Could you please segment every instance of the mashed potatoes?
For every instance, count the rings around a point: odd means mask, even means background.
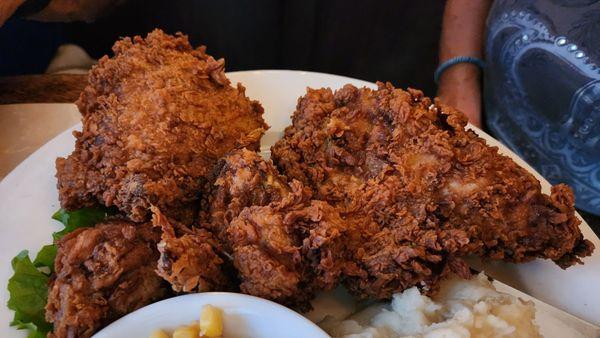
[[[394,295],[391,303],[372,305],[343,321],[327,318],[319,324],[333,337],[370,338],[414,337],[435,338],[490,337],[541,337],[534,322],[535,310],[533,303],[523,301],[511,295],[498,293],[483,273],[469,280],[454,279],[443,283],[440,292],[432,299],[421,294],[416,287]]]

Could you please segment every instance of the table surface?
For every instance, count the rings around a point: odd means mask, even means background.
[[[87,83],[87,75],[73,74],[49,74],[47,75],[31,75],[7,77],[0,77],[0,105],[8,104],[29,103],[71,103],[76,101],[80,93]]]
[[[64,130],[80,121],[80,115],[75,106],[70,104],[76,101],[87,82],[87,75],[73,74],[53,74],[49,75],[32,75],[8,77],[0,77],[0,180],[23,160],[41,146]],[[582,216],[597,234],[600,234],[600,217],[579,211]],[[57,105],[62,103],[59,110]]]
[[[80,121],[80,115],[72,103],[76,101],[87,82],[87,75],[73,74],[44,74],[7,77],[0,77],[0,180],[5,176],[23,160],[41,146],[64,130]],[[56,103],[70,103],[58,110]]]

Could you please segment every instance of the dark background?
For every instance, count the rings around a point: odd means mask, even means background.
[[[58,46],[63,43],[74,43],[80,45],[94,58],[110,53],[110,46],[121,36],[143,35],[155,28],[161,28],[170,34],[179,31],[189,35],[193,45],[207,44],[209,53],[217,58],[225,57],[228,71],[256,69],[297,69],[331,73],[373,81],[390,81],[397,86],[420,88],[430,95],[436,94],[432,78],[437,62],[437,54],[442,15],[445,1],[435,0],[418,1],[386,0],[308,0],[300,1],[268,0],[230,0],[218,1],[190,0],[158,1],[130,0],[91,23],[42,23],[13,18],[0,30],[0,75],[10,75],[43,73]]]

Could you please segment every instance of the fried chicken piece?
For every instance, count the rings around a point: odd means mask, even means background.
[[[215,171],[211,186],[212,192],[204,202],[205,208],[203,225],[218,235],[231,255],[241,281],[240,287],[242,292],[269,299],[301,309],[308,309],[308,302],[317,290],[330,289],[337,285],[343,270],[353,268],[344,261],[346,252],[344,236],[347,225],[330,205],[321,201],[312,201],[310,191],[297,181],[287,183],[285,177],[279,175],[271,161],[265,161],[255,152],[242,149],[234,151],[223,159]]]
[[[222,258],[223,254],[219,244],[207,230],[199,228],[189,228],[180,224],[173,225],[156,207],[151,207],[153,214],[153,225],[162,229],[162,239],[158,245],[160,256],[157,267],[157,273],[171,284],[173,290],[177,292],[194,292],[223,291],[234,290],[234,285],[232,278],[234,274],[230,265]]]
[[[344,235],[347,230],[346,225],[334,208],[322,201],[307,200],[300,190],[295,189],[279,202],[274,202],[266,206],[254,206],[243,209],[239,216],[232,221],[227,229],[235,266],[242,281],[240,287],[242,292],[268,299],[303,310],[309,309],[309,301],[318,290],[330,290],[337,286],[343,270],[353,268],[345,262],[346,249]]]
[[[225,231],[230,222],[247,206],[263,206],[279,200],[290,193],[290,188],[287,183],[285,177],[281,176],[273,165],[271,161],[266,161],[257,153],[244,148],[232,152],[220,160],[213,171],[205,189],[208,193],[203,196],[200,217],[202,225],[214,233],[222,240],[226,239]]]
[[[259,103],[246,98],[244,86],[232,87],[224,73],[224,59],[216,60],[205,52],[205,46],[193,50],[186,36],[180,33],[172,36],[155,29],[144,39],[138,36],[120,40],[113,46],[114,58],[103,57],[90,73],[88,85],[76,103],[83,117],[83,131],[74,133],[77,140],[74,152],[67,158],[58,158],[56,162],[60,205],[70,210],[92,205],[98,202],[107,206],[116,206],[133,221],[147,221],[150,217],[150,204],[155,205],[174,219],[188,223],[196,217],[195,210],[204,180],[218,160],[227,152],[238,147],[258,148],[260,139],[267,126],[262,118],[263,110]]]
[[[98,330],[124,315],[162,298],[167,295],[168,289],[154,271],[159,254],[156,248],[160,235],[149,223],[137,224],[125,221],[116,220],[102,223],[92,228],[81,228],[63,237],[57,244],[58,250],[55,262],[55,274],[50,286],[46,311],[46,320],[54,325],[54,330],[48,337],[90,337]]]
[[[431,289],[449,269],[466,276],[469,271],[459,258],[467,254],[518,263],[538,258],[551,259],[563,268],[581,262],[579,258],[591,255],[593,244],[584,239],[578,227],[579,221],[574,214],[573,194],[566,185],[556,185],[549,196],[542,193],[539,182],[530,174],[507,157],[500,155],[495,147],[490,147],[471,130],[466,130],[467,119],[461,112],[424,97],[420,91],[395,89],[391,84],[379,83],[376,90],[348,85],[334,93],[328,89],[310,90],[299,100],[292,125],[286,129],[284,138],[272,147],[273,161],[287,177],[301,181],[313,190],[316,198],[322,199],[339,208],[344,219],[356,222],[355,248],[353,260],[363,269],[364,275],[348,276],[345,283],[355,294],[365,297],[388,298],[394,293],[416,285]]]

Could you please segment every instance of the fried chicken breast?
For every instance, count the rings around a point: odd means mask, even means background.
[[[104,56],[89,74],[89,83],[76,103],[83,117],[83,131],[75,133],[76,143],[74,152],[66,158],[58,158],[56,162],[59,196],[62,207],[72,210],[99,203],[108,206],[116,206],[133,221],[140,222],[150,219],[150,205],[155,205],[176,220],[189,223],[193,220],[204,180],[218,160],[227,152],[238,147],[258,148],[261,137],[267,127],[262,117],[263,110],[259,103],[246,98],[244,86],[232,87],[224,73],[224,59],[216,60],[205,52],[205,46],[193,50],[186,36],[179,33],[174,36],[155,30],[146,37],[125,38],[115,43],[113,50],[115,55],[111,58]]]
[[[54,330],[48,337],[68,338],[77,337],[90,337],[98,330],[115,320],[141,307],[161,299],[167,295],[168,290],[163,283],[161,278],[154,272],[159,255],[156,245],[160,237],[159,229],[153,229],[150,223],[136,224],[125,221],[108,221],[91,228],[81,228],[67,235],[58,241],[58,250],[55,262],[55,274],[50,286],[46,311],[46,320],[54,325]]]
[[[539,258],[551,259],[563,269],[578,262],[593,251],[592,243],[584,239],[578,227],[579,222],[574,213],[574,196],[566,185],[556,185],[549,196],[542,193],[540,183],[530,174],[507,157],[499,154],[497,148],[489,147],[474,131],[466,129],[467,119],[462,113],[424,97],[420,91],[395,89],[391,84],[379,83],[376,90],[348,85],[334,93],[328,89],[309,90],[299,101],[293,116],[293,124],[286,129],[284,137],[272,147],[272,159],[285,176],[302,182],[313,190],[316,198],[325,200],[340,210],[342,218],[356,222],[353,259],[363,271],[364,275],[348,276],[345,281],[350,290],[362,297],[388,298],[394,293],[416,285],[433,289],[438,280],[450,270],[466,276],[469,271],[459,258],[469,254],[517,263]]]

